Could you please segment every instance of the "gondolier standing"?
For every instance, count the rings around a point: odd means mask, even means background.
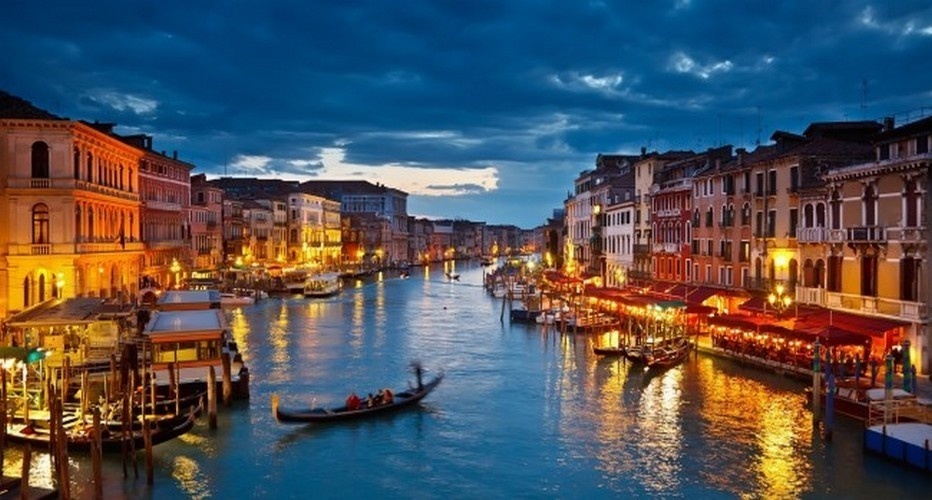
[[[418,365],[415,365],[415,371],[417,382],[417,387],[418,391],[424,390],[423,389],[422,378],[422,374],[423,370],[420,364],[416,364]]]

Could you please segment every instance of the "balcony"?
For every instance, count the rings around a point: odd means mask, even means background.
[[[924,240],[924,229],[917,227],[902,227],[900,228],[891,228],[890,234],[887,234],[891,240],[897,240],[903,243],[918,243]],[[895,233],[895,232],[898,232],[898,238]]]
[[[680,253],[680,244],[676,243],[659,243],[653,245],[659,252],[672,254],[676,254]]]
[[[183,209],[181,203],[163,201],[153,200],[145,200],[143,203],[145,207],[150,210],[157,210],[164,211],[179,212]]]
[[[666,209],[655,212],[658,217],[678,217],[681,213],[681,209]]]
[[[647,255],[651,254],[651,244],[633,244],[633,253],[636,255]]]
[[[846,236],[849,243],[886,243],[886,232],[884,227],[880,226],[861,226],[859,227],[851,227],[847,228]]]
[[[921,322],[926,314],[926,304],[921,302],[914,302],[882,297],[874,297],[825,291],[824,296],[824,303],[818,304],[834,309],[844,310],[857,313],[867,313],[915,322]]]
[[[81,254],[94,254],[120,252],[139,251],[144,251],[143,243],[138,241],[130,242],[128,241],[121,244],[120,242],[80,242],[74,244],[74,252]]]
[[[796,233],[798,243],[813,243],[820,244],[827,241],[827,230],[823,227],[798,227]]]

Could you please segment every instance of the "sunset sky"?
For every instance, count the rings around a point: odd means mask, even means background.
[[[0,87],[62,117],[117,123],[119,133],[150,133],[158,150],[174,151],[208,175],[252,176],[291,179],[365,179],[409,192],[409,214],[439,218],[459,218],[532,228],[543,223],[564,201],[580,171],[592,168],[597,154],[636,154],[643,146],[650,150],[689,149],[699,151],[724,144],[752,149],[778,130],[800,133],[813,121],[877,119],[894,114],[900,122],[932,113],[932,4],[926,0],[733,2],[688,0],[647,2],[503,0],[213,1],[42,1],[8,0],[0,10]]]

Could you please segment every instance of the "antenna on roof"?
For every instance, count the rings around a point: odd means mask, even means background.
[[[757,135],[755,143],[755,146],[760,146],[761,139],[760,139],[762,131],[761,120],[761,111],[759,106],[757,107],[758,117],[757,115],[758,120]]]
[[[868,80],[866,79],[862,79],[862,103],[861,105],[862,119],[865,120],[867,119],[867,103],[869,87]]]

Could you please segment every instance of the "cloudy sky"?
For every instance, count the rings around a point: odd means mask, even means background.
[[[878,119],[895,113],[900,120],[932,111],[932,4],[926,0],[647,1],[447,0],[243,1],[231,0],[5,0],[0,11],[0,87],[62,117],[119,123],[119,132],[153,134],[156,149],[172,151],[210,175],[253,176],[292,179],[366,179],[409,192],[409,214],[533,227],[543,223],[564,201],[578,173],[593,166],[596,155],[672,149],[702,150],[724,144],[753,148],[757,140],[766,144],[775,129],[800,133],[812,121]]]

